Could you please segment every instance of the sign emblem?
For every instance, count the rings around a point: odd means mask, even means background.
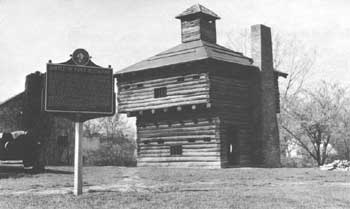
[[[72,58],[73,62],[78,65],[87,65],[90,59],[90,57],[88,53],[85,49],[76,49],[73,53]]]

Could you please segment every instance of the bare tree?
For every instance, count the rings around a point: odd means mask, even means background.
[[[316,50],[312,48],[307,48],[305,44],[295,36],[292,36],[288,38],[277,33],[273,33],[272,41],[273,45],[273,55],[274,69],[288,73],[288,77],[284,80],[281,81],[281,99],[283,104],[283,100],[287,101],[295,95],[300,92],[304,84],[307,79],[311,74],[314,65],[316,60]],[[226,46],[242,53],[250,57],[250,50],[251,46],[250,41],[250,32],[247,28],[243,30],[233,31],[228,33],[227,36]]]
[[[291,135],[293,140],[301,147],[316,161],[318,165],[323,165],[329,156],[329,145],[334,144],[339,140],[340,134],[342,131],[342,127],[340,119],[342,116],[346,102],[346,89],[339,86],[340,85],[328,83],[323,81],[317,88],[310,90],[305,90],[298,95],[297,99],[294,99],[285,111],[285,120],[283,120],[281,126],[287,133]]]
[[[101,118],[96,119],[88,121],[84,123],[84,133],[89,136],[96,134],[100,134],[102,136],[113,138],[123,137],[132,140],[135,138],[135,134],[134,125],[133,125],[131,120],[127,118],[125,114],[115,114],[114,116]]]
[[[338,139],[335,145],[339,157],[350,161],[350,100],[347,96],[345,104],[343,108],[339,118],[340,128],[338,134]]]
[[[135,134],[136,133],[134,121],[127,118],[125,114],[115,114],[114,116],[96,119],[88,121],[84,123],[84,135],[87,139],[97,137],[99,140],[99,146],[97,150],[88,151],[85,154],[90,164],[99,165],[133,165],[136,163],[135,154],[136,147]]]

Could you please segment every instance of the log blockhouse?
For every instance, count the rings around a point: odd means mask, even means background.
[[[221,18],[213,12],[201,5],[197,4],[191,7],[176,17],[181,21],[181,44],[122,70],[116,73],[118,89],[118,111],[137,118],[137,126],[138,166],[202,167],[215,168],[237,166],[258,166],[279,167],[279,146],[276,116],[279,106],[278,77],[287,75],[272,69],[272,51],[270,29],[262,25],[252,26],[252,40],[259,43],[252,45],[253,59],[245,56],[243,54],[216,44],[216,30],[215,21]]]

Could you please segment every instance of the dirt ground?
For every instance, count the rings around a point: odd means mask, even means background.
[[[83,195],[76,197],[72,194],[73,188],[73,167],[48,167],[46,172],[41,174],[27,174],[17,167],[6,167],[0,166],[0,208],[46,208],[163,208],[287,208],[350,208],[350,172],[334,171],[321,171],[317,168],[300,169],[286,168],[271,169],[257,168],[203,169],[140,168],[132,168],[107,166],[103,167],[84,167],[83,174],[83,180],[84,184]]]

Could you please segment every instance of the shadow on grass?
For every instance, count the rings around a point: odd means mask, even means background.
[[[46,169],[42,171],[38,171],[28,170],[25,169],[21,166],[12,166],[0,165],[0,179],[9,178],[19,178],[36,174],[44,173],[57,174],[65,174],[70,175],[74,173],[71,171],[67,171],[51,169]]]
[[[72,174],[75,172],[69,171],[58,170],[50,169],[44,169],[46,170],[42,173],[46,173],[61,174]]]
[[[0,168],[0,179],[7,178],[20,178],[29,175],[24,169],[23,167],[15,166],[11,166],[1,165]]]

